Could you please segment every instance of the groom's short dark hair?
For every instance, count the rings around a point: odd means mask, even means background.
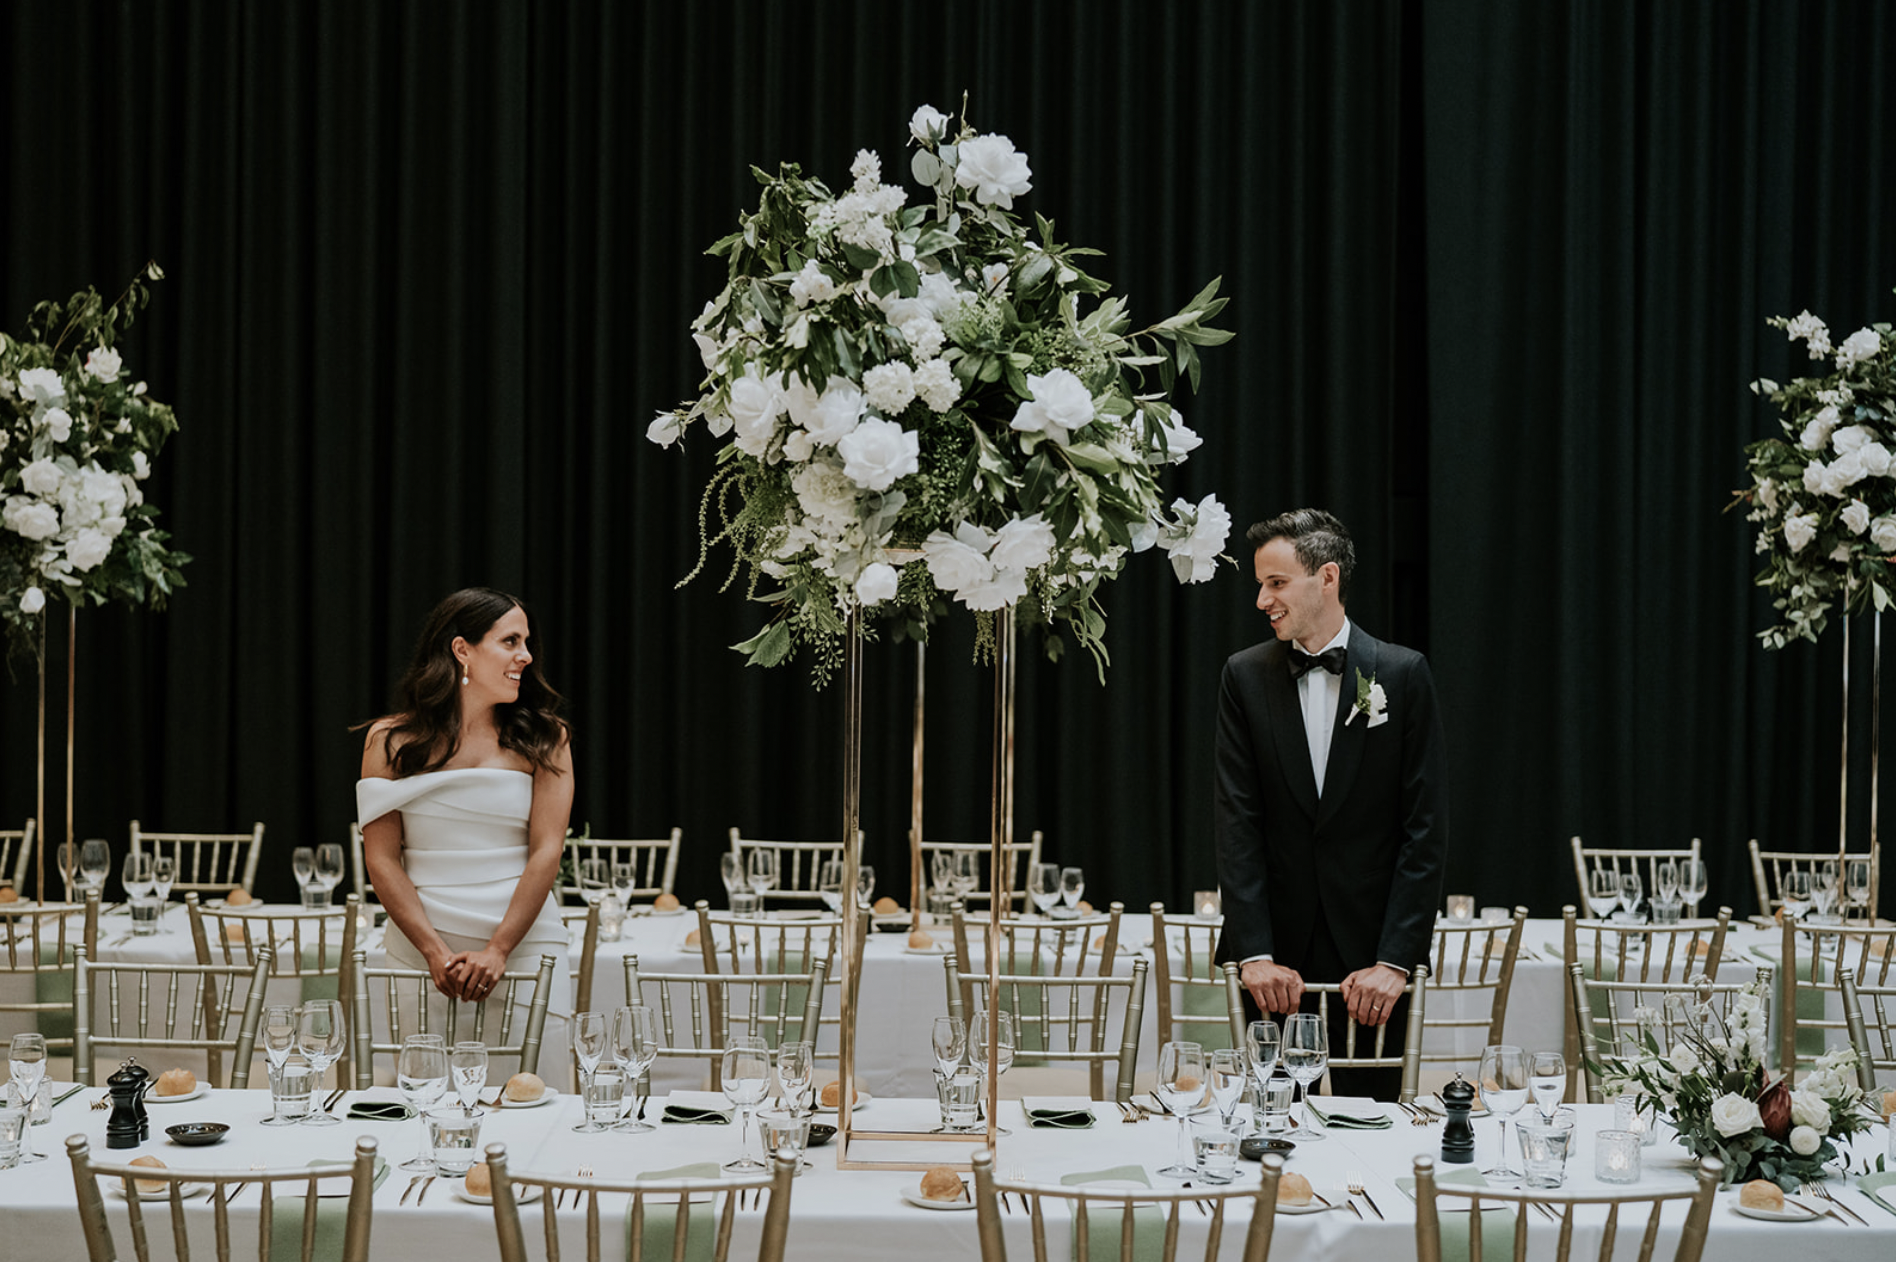
[[[1321,509],[1305,508],[1283,513],[1252,525],[1245,535],[1254,552],[1278,537],[1288,539],[1292,544],[1296,557],[1307,573],[1313,574],[1325,564],[1334,562],[1339,568],[1338,594],[1340,603],[1346,603],[1355,564],[1354,545],[1348,530],[1338,518]]]

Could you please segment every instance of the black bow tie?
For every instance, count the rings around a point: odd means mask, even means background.
[[[1312,669],[1319,668],[1341,677],[1345,666],[1346,648],[1342,646],[1332,647],[1318,654],[1310,654],[1293,645],[1289,657],[1289,669],[1293,680],[1299,680]]]

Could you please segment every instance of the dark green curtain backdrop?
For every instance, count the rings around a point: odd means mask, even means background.
[[[1878,237],[1892,206],[1888,7],[1864,4],[1150,3],[312,3],[20,0],[0,11],[0,321],[16,331],[34,300],[119,283],[150,256],[170,275],[122,349],[183,422],[149,489],[194,564],[167,614],[89,611],[80,616],[77,833],[122,839],[129,817],[156,828],[270,827],[266,887],[284,892],[289,846],[344,839],[360,743],[347,727],[381,712],[425,610],[452,587],[487,582],[522,594],[577,730],[579,823],[605,836],[687,832],[680,894],[710,896],[725,831],[821,838],[839,830],[840,690],[813,692],[801,667],[747,671],[726,648],[757,628],[762,612],[709,577],[674,591],[697,557],[696,507],[713,451],[703,434],[668,452],[643,440],[651,415],[694,392],[699,366],[686,327],[722,279],[702,250],[756,199],[749,167],[793,160],[835,185],[861,146],[903,171],[907,115],[925,101],[1011,136],[1031,158],[1035,190],[1023,204],[1109,256],[1099,271],[1151,321],[1221,274],[1238,340],[1209,354],[1203,393],[1180,404],[1207,442],[1175,476],[1179,496],[1219,493],[1242,525],[1300,502],[1330,506],[1353,526],[1363,562],[1351,612],[1367,628],[1432,653],[1452,740],[1456,887],[1551,914],[1572,897],[1565,838],[1629,845],[1706,839],[1716,896],[1748,911],[1743,842],[1817,847],[1836,834],[1841,641],[1765,655],[1748,528],[1718,511],[1741,476],[1740,448],[1772,423],[1744,383],[1798,370],[1764,317],[1811,307],[1843,332],[1896,311],[1896,259]],[[1022,645],[1017,825],[1045,830],[1051,858],[1087,866],[1093,900],[1176,901],[1212,882],[1209,763],[1219,665],[1264,632],[1240,538],[1237,571],[1179,590],[1162,558],[1142,555],[1107,595],[1113,667],[1103,688],[1080,657],[1053,666]],[[985,835],[990,681],[962,618],[928,649],[928,833]],[[915,648],[882,641],[869,650],[864,827],[884,888],[903,878]],[[32,812],[36,680],[29,667],[0,693],[0,819]],[[66,661],[60,624],[49,663],[57,719]],[[49,823],[60,832],[56,721]],[[1868,623],[1857,629],[1858,683],[1868,674]]]

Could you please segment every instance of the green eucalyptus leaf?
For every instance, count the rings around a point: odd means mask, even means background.
[[[942,171],[942,164],[935,154],[925,149],[917,149],[911,157],[911,170],[917,182],[926,187],[933,187]]]
[[[845,257],[852,267],[859,271],[866,271],[879,266],[882,260],[876,252],[848,242],[842,242],[841,247]]]
[[[920,278],[917,270],[912,263],[902,260],[890,264],[897,290],[903,298],[914,298],[919,294]]]

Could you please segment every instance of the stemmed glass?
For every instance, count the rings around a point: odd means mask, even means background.
[[[488,1072],[488,1049],[484,1043],[477,1041],[462,1041],[455,1044],[450,1053],[450,1067],[453,1080],[452,1084],[467,1116],[473,1116],[480,1092],[485,1088]]]
[[[1175,1162],[1157,1171],[1162,1176],[1189,1179],[1196,1173],[1195,1162],[1187,1154],[1187,1116],[1205,1094],[1207,1071],[1204,1049],[1198,1042],[1165,1042],[1160,1049],[1155,1094],[1166,1109],[1179,1119],[1178,1147]]]
[[[1281,1035],[1276,1021],[1266,1019],[1249,1023],[1246,1035],[1246,1048],[1256,1088],[1256,1098],[1261,1104],[1265,1099],[1269,1081],[1277,1065],[1281,1049]]]
[[[1489,1045],[1483,1052],[1478,1072],[1482,1099],[1491,1113],[1500,1120],[1501,1154],[1499,1164],[1481,1173],[1492,1176],[1515,1176],[1522,1173],[1511,1168],[1508,1155],[1507,1122],[1528,1102],[1531,1080],[1529,1059],[1520,1047],[1512,1045]]]
[[[401,1170],[434,1172],[435,1164],[429,1148],[426,1113],[447,1091],[450,1074],[448,1052],[442,1035],[419,1034],[407,1037],[397,1059],[397,1082],[402,1093],[422,1123],[422,1140],[416,1157],[401,1164]]]
[[[972,849],[959,849],[954,852],[953,887],[958,897],[965,903],[969,895],[980,886],[979,851]]]
[[[1298,1142],[1311,1142],[1327,1138],[1327,1132],[1318,1119],[1308,1100],[1310,1089],[1324,1074],[1328,1061],[1327,1029],[1321,1015],[1316,1013],[1295,1013],[1286,1015],[1283,1033],[1281,1059],[1287,1073],[1302,1091],[1307,1126]]]
[[[1080,867],[1067,867],[1060,870],[1061,899],[1064,906],[1077,912],[1085,887],[1085,879],[1083,871]]]
[[[954,889],[955,853],[951,850],[935,850],[930,857],[930,876],[931,888],[938,902],[945,905]]]
[[[1587,903],[1594,919],[1603,920],[1609,916],[1619,900],[1620,895],[1618,875],[1609,869],[1595,868],[1590,871]]]
[[[765,892],[776,887],[779,879],[779,856],[775,850],[762,847],[755,847],[749,851],[746,863],[746,877],[750,889],[761,899]]]
[[[1533,1099],[1545,1124],[1551,1125],[1560,1108],[1566,1085],[1567,1068],[1563,1055],[1558,1052],[1538,1052],[1531,1055],[1530,1082]]]
[[[1044,917],[1048,915],[1052,906],[1060,899],[1059,866],[1051,863],[1036,863],[1031,866],[1028,876],[1028,893],[1038,912]]]
[[[825,860],[820,864],[817,886],[819,896],[831,913],[840,913],[842,902],[843,874],[844,864],[839,860]]]
[[[636,885],[637,871],[635,863],[625,862],[611,864],[611,881],[613,890],[618,896],[623,905],[630,905],[632,891]]]
[[[727,852],[719,856],[720,878],[727,892],[727,896],[734,895],[745,890],[746,886],[742,861],[738,855]]]
[[[297,1045],[312,1068],[312,1090],[320,1088],[327,1070],[341,1056],[345,1045],[346,1029],[342,1004],[335,1000],[310,1000],[299,1008]],[[341,1119],[313,1107],[304,1120],[305,1124],[323,1126],[339,1124]]]
[[[1837,864],[1835,860],[1824,860],[1814,866],[1812,877],[1812,899],[1817,913],[1816,922],[1827,924],[1832,922],[1831,912],[1837,898]]]
[[[997,1081],[1010,1067],[1015,1057],[1016,1045],[1013,1017],[1009,1012],[990,1013],[984,1010],[974,1014],[968,1035],[968,1048],[971,1061],[977,1073],[985,1075],[988,1062],[987,1049],[992,1029],[992,1040],[997,1044],[995,1061]],[[1002,1135],[1011,1133],[997,1124],[995,1133]]]
[[[310,847],[295,847],[292,853],[292,872],[301,892],[300,904],[304,907],[312,906],[312,897],[311,887],[315,877],[315,850]]]
[[[274,1078],[278,1077],[298,1043],[298,1009],[289,1005],[272,1005],[266,1009],[261,1025],[262,1045],[270,1076]],[[261,1121],[264,1126],[297,1125],[298,1118],[278,1118],[274,1113]]]
[[[1793,869],[1783,873],[1780,882],[1779,896],[1787,916],[1793,919],[1801,918],[1808,909],[1812,894],[1811,874],[1807,870]]]
[[[1243,1049],[1222,1048],[1212,1051],[1210,1070],[1211,1096],[1222,1126],[1227,1131],[1231,1129],[1233,1117],[1249,1080],[1248,1055]]]
[[[81,883],[85,890],[103,890],[110,870],[110,848],[103,839],[89,839],[81,842],[78,861]]]
[[[579,894],[588,905],[598,904],[610,889],[610,868],[606,860],[595,857],[580,859],[576,866]]]
[[[170,892],[177,876],[177,859],[176,855],[154,854],[152,861],[152,870],[154,893],[159,902],[159,916],[163,917]]]
[[[1637,910],[1643,896],[1643,881],[1635,870],[1620,874],[1619,881],[1619,892],[1621,904],[1628,922],[1638,922]]]
[[[1852,908],[1867,907],[1870,893],[1870,863],[1868,859],[1856,858],[1846,858],[1844,862],[1844,893],[1847,904]]]
[[[637,1098],[636,1084],[645,1077],[656,1058],[658,1050],[658,1032],[655,1015],[649,1005],[620,1006],[613,1015],[611,1043],[618,1061],[624,1070],[627,1101]],[[633,1114],[623,1118],[614,1126],[613,1130],[629,1133],[649,1133],[655,1128]]]
[[[952,1078],[962,1062],[967,1050],[967,1036],[963,1021],[959,1018],[950,1016],[939,1016],[934,1019],[932,1034],[932,1046],[938,1078]]]
[[[859,864],[856,889],[857,904],[858,908],[867,908],[872,906],[875,886],[875,872],[873,866],[868,864]]]
[[[742,1045],[727,1047],[723,1052],[721,1068],[721,1085],[726,1098],[739,1110],[741,1122],[740,1156],[721,1165],[726,1173],[759,1171],[766,1167],[749,1153],[748,1140],[751,1112],[767,1095],[770,1073],[770,1053],[759,1038],[745,1038]]]
[[[582,1101],[585,1085],[590,1082],[602,1058],[611,1049],[611,1033],[607,1013],[587,1011],[577,1013],[574,1020],[573,1048],[581,1073]],[[588,1115],[572,1130],[582,1133],[596,1133],[607,1129],[599,1125]]]
[[[813,1083],[814,1069],[814,1046],[809,1040],[793,1040],[780,1045],[777,1054],[777,1072],[782,1101],[792,1114],[798,1116],[805,1116],[804,1097]]]
[[[1676,898],[1679,883],[1677,865],[1673,860],[1662,860],[1656,864],[1654,873],[1655,891],[1659,899],[1669,902]]]
[[[321,890],[320,905],[328,906],[333,889],[342,881],[344,870],[344,858],[342,846],[336,842],[318,846],[315,853],[314,882]]]
[[[9,1048],[9,1069],[11,1085],[20,1093],[22,1107],[30,1113],[38,1097],[40,1085],[45,1073],[47,1053],[44,1036],[35,1032],[22,1032],[12,1035]],[[45,1161],[47,1156],[36,1152],[31,1137],[32,1128],[29,1124],[24,1129],[19,1160],[23,1164]]]
[[[143,851],[127,853],[122,861],[121,872],[121,881],[128,899],[149,898],[154,891],[153,854]]]
[[[1683,860],[1678,865],[1678,893],[1689,907],[1688,916],[1696,919],[1698,905],[1707,892],[1707,868],[1702,860]]]

